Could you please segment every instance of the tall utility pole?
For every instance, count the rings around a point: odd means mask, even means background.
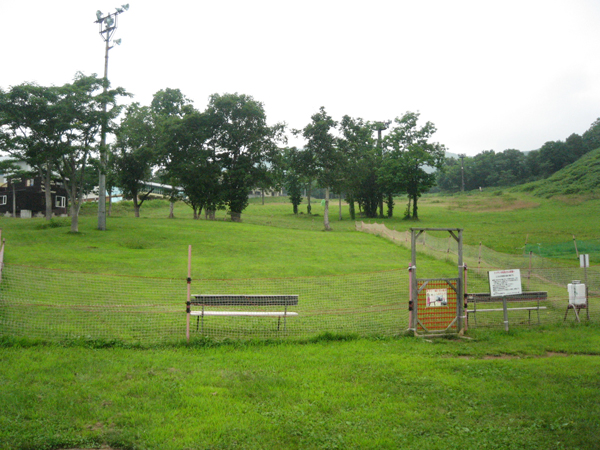
[[[99,33],[105,44],[105,60],[103,86],[103,93],[106,94],[109,85],[108,78],[108,65],[109,51],[115,44],[120,45],[121,39],[112,41],[112,38],[117,28],[117,23],[118,15],[129,9],[129,4],[125,4],[120,8],[116,8],[115,12],[104,15],[99,9],[96,13],[97,20],[93,23],[99,23]],[[98,230],[106,231],[106,177],[108,154],[106,146],[106,136],[108,123],[106,118],[107,108],[106,101],[103,101],[103,115],[101,127],[100,158],[98,203]]]
[[[466,154],[459,154],[459,158],[461,159],[461,180],[462,178],[461,192],[464,192],[465,187],[464,176],[464,159],[466,156]]]
[[[378,133],[377,147],[379,156],[382,157],[383,150],[382,149],[382,131],[387,130],[392,122],[388,120],[384,122],[374,122],[373,127]],[[380,217],[384,217],[383,212],[383,194],[379,194],[379,205]]]

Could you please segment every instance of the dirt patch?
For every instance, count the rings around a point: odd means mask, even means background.
[[[449,203],[447,207],[449,209],[454,209],[464,211],[493,212],[509,211],[521,209],[529,209],[539,207],[540,204],[535,202],[517,199],[513,197],[508,198],[500,197],[487,197],[485,198],[476,198],[460,199]]]
[[[587,201],[593,200],[598,198],[598,194],[589,194],[585,195],[561,196],[554,196],[553,199],[561,202],[565,204],[570,205],[576,206],[581,204]]]
[[[469,360],[473,359],[494,360],[510,360],[528,358],[541,358],[562,357],[566,357],[571,355],[567,353],[555,352],[547,352],[542,355],[511,355],[507,354],[493,355],[484,355],[483,357],[475,356],[468,356],[466,355],[458,356],[459,359],[465,359]]]
[[[518,359],[522,358],[520,356],[512,355],[486,355],[482,358],[485,360],[507,360]]]

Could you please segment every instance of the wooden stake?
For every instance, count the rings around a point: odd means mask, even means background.
[[[187,286],[187,290],[186,311],[187,315],[186,322],[186,336],[187,342],[189,342],[190,336],[190,311],[189,311],[191,299],[191,257],[192,247],[193,246],[189,245],[188,250],[188,267]]]

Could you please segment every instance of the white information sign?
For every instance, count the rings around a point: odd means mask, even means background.
[[[430,289],[426,291],[426,307],[438,307],[447,306],[448,302],[447,297],[447,289]]]
[[[517,295],[522,293],[520,269],[511,269],[510,270],[492,271],[489,272],[489,280],[491,297],[499,297],[513,295]]]

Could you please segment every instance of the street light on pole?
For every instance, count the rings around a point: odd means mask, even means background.
[[[108,89],[108,66],[109,50],[114,47],[114,44],[120,45],[121,39],[115,40],[111,40],[117,28],[117,23],[118,15],[129,9],[129,4],[125,4],[120,7],[115,9],[115,12],[104,15],[99,9],[96,13],[97,20],[93,23],[99,23],[99,33],[105,44],[105,60],[103,86],[103,93],[106,93]],[[106,180],[107,158],[106,138],[107,126],[106,114],[107,110],[107,106],[105,101],[103,101],[103,116],[101,130],[100,155],[99,185],[98,208],[98,229],[103,231],[106,230]]]
[[[378,132],[377,147],[380,158],[382,155],[382,132],[388,129],[391,123],[392,122],[388,120],[383,122],[375,122],[372,128]],[[383,217],[383,195],[379,195],[379,203],[380,217]]]

